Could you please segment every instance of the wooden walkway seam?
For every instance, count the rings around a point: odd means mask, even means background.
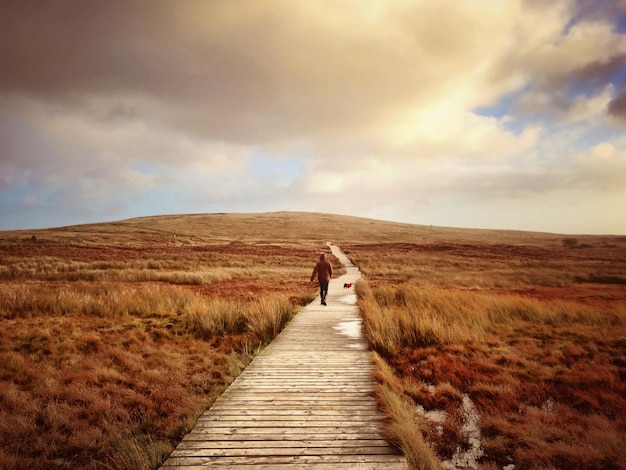
[[[295,470],[300,469],[329,470],[407,470],[407,462],[400,452],[383,438],[381,416],[374,398],[374,365],[361,332],[361,322],[353,289],[343,289],[344,283],[355,283],[361,273],[335,245],[329,244],[332,251],[346,267],[347,273],[331,281],[326,306],[319,305],[319,297],[299,312],[284,330],[265,348],[202,416],[161,467],[162,470],[182,469],[191,470],[206,468]]]

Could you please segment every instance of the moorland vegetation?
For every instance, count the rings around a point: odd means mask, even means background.
[[[55,229],[0,232],[0,468],[156,468],[233,378],[317,291],[307,280],[318,253],[331,239],[359,266],[365,277],[356,285],[365,332],[379,367],[379,399],[389,417],[388,434],[404,451],[414,468],[450,468],[472,452],[479,468],[623,468],[626,406],[625,376],[626,237],[541,234],[537,233],[430,227],[313,213],[273,213],[269,214],[204,214],[154,217]],[[477,430],[468,430],[468,409],[475,417]]]
[[[373,350],[379,355],[380,394],[395,422],[389,432],[416,468],[462,468],[471,463],[485,469],[515,468],[592,469],[626,468],[626,451],[623,444],[626,433],[626,310],[626,237],[586,237],[583,245],[553,235],[520,233],[517,240],[503,244],[497,232],[485,232],[482,241],[467,240],[376,244],[347,244],[344,248],[366,276],[356,285],[365,333]],[[471,413],[475,413],[476,429],[470,430]]]
[[[86,468],[155,469],[193,425],[197,419],[263,346],[270,342],[302,305],[314,298],[315,288],[307,280],[322,243],[281,241],[279,230],[262,233],[244,228],[251,219],[220,215],[209,217],[160,218],[37,231],[0,233],[0,468],[17,469]]]

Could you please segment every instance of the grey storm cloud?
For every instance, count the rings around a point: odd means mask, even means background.
[[[93,95],[110,97],[106,116],[132,118],[140,115],[218,139],[249,141],[261,141],[284,135],[288,136],[331,126],[349,126],[368,115],[372,116],[406,96],[420,72],[409,67],[399,74],[397,69],[406,58],[387,49],[385,43],[361,30],[346,39],[343,29],[334,29],[312,17],[295,2],[160,1],[69,1],[4,3],[0,24],[4,38],[0,50],[0,59],[5,66],[0,81],[2,91],[82,108]],[[157,102],[156,114],[148,105]],[[340,39],[343,44],[338,49],[334,42]]]
[[[4,65],[0,85],[4,94],[40,99],[53,104],[118,119],[143,119],[162,123],[209,138],[244,143],[256,143],[314,133],[340,133],[377,120],[407,103],[440,91],[442,81],[480,59],[484,43],[490,38],[469,7],[449,12],[444,5],[429,5],[423,2],[399,3],[384,12],[385,29],[368,28],[367,18],[350,19],[348,13],[357,4],[347,2],[334,11],[337,21],[327,21],[331,1],[305,6],[298,2],[212,1],[120,1],[66,0],[46,2],[4,1],[0,24],[4,40],[0,43],[0,59]],[[534,69],[533,83],[539,90],[559,88],[568,76],[600,84],[625,58],[608,52],[600,61],[557,70],[545,66],[552,59],[536,60],[535,48],[519,51],[513,46],[509,53],[516,66],[505,60],[491,66],[491,80]],[[583,0],[577,2],[579,15],[607,15],[613,11],[609,1],[594,10]],[[96,111],[90,101],[94,96],[104,97]],[[522,8],[541,8],[531,2]]]
[[[608,112],[613,116],[621,119],[626,121],[626,88],[623,88],[617,97],[610,102],[608,108]]]

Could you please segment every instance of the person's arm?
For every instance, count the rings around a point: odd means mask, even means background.
[[[316,263],[316,265],[311,276],[310,282],[311,280],[311,283],[314,279],[316,274],[317,274],[318,270],[318,266]]]

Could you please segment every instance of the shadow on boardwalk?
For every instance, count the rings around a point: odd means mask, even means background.
[[[335,245],[330,245],[333,252],[346,266],[347,273],[331,282],[326,306],[319,305],[319,298],[303,309],[274,341],[257,357],[198,421],[195,427],[183,440],[161,468],[165,470],[227,467],[231,469],[377,469],[407,469],[406,460],[381,435],[381,418],[372,394],[374,386],[372,359],[361,333],[361,323],[353,290],[343,290],[344,283],[352,283],[360,277],[360,272]]]

